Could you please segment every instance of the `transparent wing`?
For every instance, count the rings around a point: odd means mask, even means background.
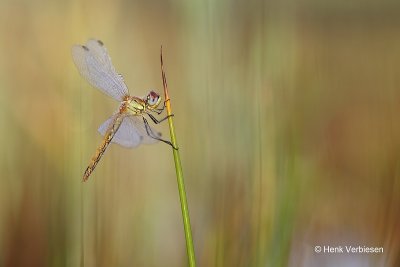
[[[136,147],[142,143],[149,144],[156,143],[156,140],[148,136],[141,116],[126,116],[122,122],[120,127],[114,136],[111,142],[119,144],[125,147],[131,148]],[[104,136],[118,114],[115,114],[107,120],[99,127],[98,131]],[[153,129],[152,130],[155,134],[159,133]]]
[[[111,61],[111,59],[108,53],[106,48],[102,42],[103,41],[93,39],[89,39],[86,43],[85,45],[89,50],[93,56],[97,59],[106,70],[111,73],[116,74],[116,73],[116,71]],[[122,76],[120,75],[117,74],[118,76]]]
[[[150,144],[158,142],[159,141],[155,139],[150,137],[147,132],[143,120],[144,119],[140,116],[130,116],[128,117],[138,134],[143,137],[141,141],[141,143],[148,144]],[[149,130],[156,136],[160,137],[162,136],[160,132],[149,126]]]
[[[128,93],[128,89],[123,80],[122,76],[118,74],[112,64],[106,49],[101,41],[93,40],[89,40],[85,46],[75,45],[72,48],[72,54],[73,60],[81,75],[92,85],[111,97],[121,102]]]

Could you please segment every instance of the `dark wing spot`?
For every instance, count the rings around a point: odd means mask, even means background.
[[[98,44],[102,46],[105,44],[100,40],[97,40]]]
[[[143,139],[143,136],[140,136],[140,141],[144,140]]]
[[[159,132],[156,134],[160,137],[163,135],[161,134],[163,133]]]
[[[82,44],[82,48],[87,51],[89,51],[89,48],[83,45]]]

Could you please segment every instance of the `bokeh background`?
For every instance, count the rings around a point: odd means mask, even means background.
[[[159,55],[162,44],[187,192],[198,266],[400,266],[400,74],[400,5],[398,1],[313,1],[236,1],[232,0],[98,1],[0,0],[0,266],[187,266],[187,260],[178,193],[171,149],[162,143],[130,150],[112,144],[87,184],[81,182],[82,174],[101,139],[96,128],[118,108],[118,103],[92,88],[78,73],[71,59],[70,47],[94,37],[106,43],[116,69],[123,74],[132,94],[142,96],[150,89],[162,90]],[[384,254],[318,254],[314,252],[315,245],[384,247]],[[168,136],[167,125],[157,127]]]

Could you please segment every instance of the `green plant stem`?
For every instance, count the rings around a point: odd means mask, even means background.
[[[181,163],[179,149],[173,149],[172,148],[175,165],[177,180],[178,188],[180,199],[182,215],[183,220],[186,243],[187,252],[189,264],[190,267],[196,267],[194,248],[191,230],[190,219],[187,201],[185,188],[182,168]],[[161,67],[163,83],[164,87],[165,101],[167,111],[167,115],[173,115],[172,114],[170,100],[168,93],[167,83],[163,66],[162,51],[161,47]],[[177,139],[176,140],[175,130],[173,122],[173,117],[171,116],[168,119],[168,125],[169,123],[171,141],[174,147],[178,148]]]
[[[190,267],[196,267],[194,248],[191,230],[190,219],[187,201],[184,182],[179,150],[173,149],[173,154],[175,165],[177,180],[178,188],[180,199],[182,215],[184,227],[186,241],[187,253]],[[172,144],[176,147],[178,147],[177,145],[172,116],[168,120],[169,125]]]

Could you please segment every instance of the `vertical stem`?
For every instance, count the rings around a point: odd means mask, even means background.
[[[81,201],[80,206],[81,204],[81,208],[80,229],[80,238],[81,248],[80,263],[80,267],[84,267],[84,245],[84,189],[83,184],[80,185],[81,189],[81,196],[80,194]]]
[[[184,228],[186,243],[187,252],[189,264],[190,267],[196,267],[194,248],[191,230],[190,219],[187,201],[186,195],[183,175],[179,151],[178,149],[172,149],[175,165],[177,180],[178,188],[180,199]],[[168,92],[167,83],[165,73],[163,68],[162,47],[161,48],[161,67],[164,90],[167,115],[171,115],[172,114],[170,100]],[[168,119],[168,125],[169,123],[171,141],[174,147],[178,148],[173,121],[173,117],[171,116]]]

